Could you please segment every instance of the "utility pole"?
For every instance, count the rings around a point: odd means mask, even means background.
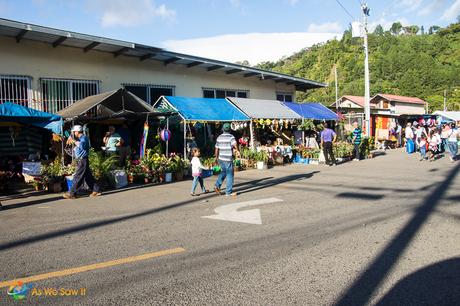
[[[443,110],[446,111],[447,111],[447,107],[446,102],[447,102],[446,98],[446,94],[447,90],[444,90],[444,101],[443,99],[444,103],[444,107]]]
[[[365,135],[369,138],[371,134],[370,127],[370,84],[369,69],[368,46],[368,36],[367,38],[368,31],[367,18],[369,15],[370,9],[366,3],[361,3],[361,7],[363,15],[363,32],[364,40],[365,62],[365,94],[364,98],[365,102],[364,104],[365,114]]]
[[[335,94],[336,108],[340,106],[337,105],[338,101],[338,79],[337,70],[337,66],[335,63],[334,68],[335,84]]]

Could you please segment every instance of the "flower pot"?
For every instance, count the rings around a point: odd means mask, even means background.
[[[165,174],[165,182],[167,183],[172,182],[172,173],[169,172]]]
[[[256,166],[258,170],[262,170],[267,169],[267,164],[263,161],[257,161]]]
[[[128,174],[128,181],[129,183],[133,183],[134,181],[134,176],[130,174],[129,176]]]
[[[57,181],[52,182],[48,183],[48,192],[55,193],[61,192],[62,191],[62,187],[61,182]]]
[[[183,171],[179,171],[175,173],[175,180],[178,181],[182,181],[184,178],[184,173]]]

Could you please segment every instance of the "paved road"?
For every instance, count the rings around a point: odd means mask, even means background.
[[[417,156],[409,156],[401,151],[393,151],[374,159],[348,163],[335,167],[293,165],[262,171],[245,171],[236,174],[238,198],[213,196],[189,197],[190,181],[111,192],[97,199],[81,198],[74,201],[62,200],[55,195],[33,196],[4,202],[9,208],[0,212],[0,282],[57,271],[62,275],[31,282],[35,289],[49,288],[86,289],[85,296],[32,296],[30,290],[26,298],[28,304],[71,305],[154,305],[158,304],[193,305],[422,305],[449,305],[460,300],[460,179],[460,163],[452,164],[445,158],[432,163],[418,161]],[[242,211],[260,209],[262,225],[203,218],[220,212],[229,216],[227,204],[258,201],[272,198],[283,200],[239,209]],[[0,304],[14,304],[6,294],[6,288],[0,288]],[[89,271],[65,270],[105,262],[99,267],[90,266]],[[150,253],[152,258],[135,258],[129,263],[129,257]],[[205,181],[209,189],[216,178],[210,178]],[[174,250],[169,254],[154,253],[162,250]]]

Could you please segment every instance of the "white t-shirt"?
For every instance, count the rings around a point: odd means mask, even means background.
[[[406,127],[405,132],[405,138],[408,139],[412,139],[414,138],[414,134],[412,128],[410,127]]]
[[[208,169],[204,167],[201,163],[200,159],[197,157],[193,157],[191,161],[192,169],[192,175],[198,175],[202,173],[202,169],[206,169],[204,170]]]
[[[459,131],[458,129],[455,129],[451,130],[451,132],[448,137],[448,141],[451,142],[456,142],[458,141]]]

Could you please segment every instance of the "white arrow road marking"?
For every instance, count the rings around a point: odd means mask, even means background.
[[[229,204],[218,207],[214,210],[216,214],[208,216],[202,216],[202,218],[206,218],[220,220],[253,224],[262,224],[260,209],[255,209],[240,211],[237,210],[240,208],[247,207],[265,204],[281,202],[284,200],[275,198],[264,198],[266,199],[253,200],[251,201]]]

